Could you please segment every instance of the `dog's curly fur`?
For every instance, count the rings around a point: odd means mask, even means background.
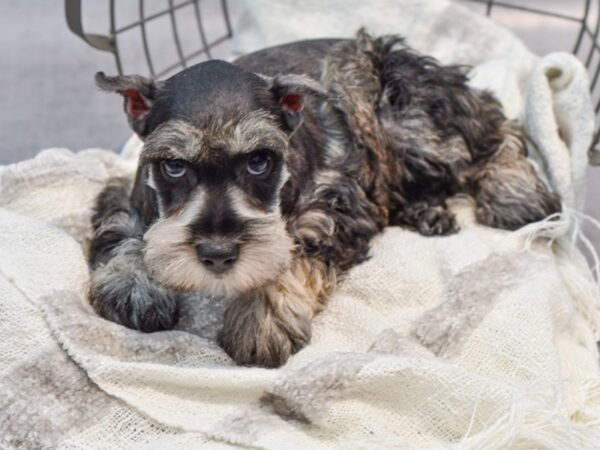
[[[499,102],[489,93],[468,88],[464,67],[446,67],[407,48],[397,36],[374,38],[361,31],[355,39],[306,41],[268,49],[240,58],[233,64],[210,61],[190,68],[162,83],[137,77],[107,77],[100,73],[96,78],[101,88],[122,93],[130,123],[145,143],[131,196],[127,180],[113,180],[98,198],[93,222],[91,302],[101,316],[144,331],[170,329],[177,320],[177,291],[202,289],[207,295],[236,297],[226,313],[219,343],[238,364],[278,367],[311,339],[311,320],[324,306],[340,274],[368,258],[370,240],[386,226],[400,225],[428,236],[449,234],[459,230],[454,217],[445,204],[448,198],[461,192],[474,198],[477,218],[482,224],[512,230],[561,210],[559,197],[550,191],[527,160],[525,147],[517,125],[506,120]],[[240,245],[239,259],[230,271],[216,276],[200,264],[195,248],[211,238]],[[229,175],[230,168],[266,147],[272,162],[268,178]],[[185,161],[191,174],[184,184],[166,180],[159,167],[170,158]]]

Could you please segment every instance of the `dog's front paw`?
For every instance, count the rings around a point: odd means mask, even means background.
[[[153,280],[142,270],[124,266],[115,267],[114,260],[105,265],[98,268],[92,273],[90,292],[90,301],[97,313],[104,318],[133,329],[148,332],[173,329],[178,319],[178,305],[176,299],[169,291]]]
[[[278,367],[284,364],[290,356],[306,345],[310,340],[311,335],[310,312],[306,310],[300,302],[294,303],[294,299],[286,298],[272,298],[282,296],[275,292],[257,292],[236,300],[225,312],[223,328],[219,336],[219,344],[237,364],[248,366],[258,366],[270,368]]]

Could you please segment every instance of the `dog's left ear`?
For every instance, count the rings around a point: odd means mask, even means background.
[[[271,91],[282,108],[283,116],[287,125],[292,132],[298,128],[302,121],[302,112],[304,108],[305,100],[306,95],[321,98],[327,98],[327,93],[324,87],[317,81],[305,75],[285,74],[287,75],[277,75],[274,77],[263,77],[269,85]]]

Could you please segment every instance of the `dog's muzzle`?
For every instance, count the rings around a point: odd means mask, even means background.
[[[235,264],[239,256],[240,245],[233,243],[202,243],[197,246],[198,257],[200,261],[206,268],[214,273],[219,274],[223,273],[231,269]]]

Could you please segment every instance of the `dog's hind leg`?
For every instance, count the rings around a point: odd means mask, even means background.
[[[453,234],[459,230],[454,214],[448,210],[445,202],[438,204],[432,204],[426,201],[418,201],[406,205],[390,214],[390,225],[396,225],[403,226],[419,233],[425,236],[432,236]]]
[[[107,319],[121,324],[125,326],[147,332],[173,328],[178,318],[178,307],[176,297],[149,276],[143,261],[144,246],[142,221],[129,201],[130,181],[119,178],[111,179],[97,199],[92,220],[94,233],[90,249],[91,275],[90,302],[99,315]]]
[[[494,227],[512,230],[517,229],[529,223],[541,220],[552,214],[561,211],[561,204],[559,196],[549,190],[532,165],[526,158],[522,140],[517,136],[507,132],[506,138],[497,151],[486,163],[481,170],[475,172],[472,179],[476,204],[476,218],[480,223]]]

